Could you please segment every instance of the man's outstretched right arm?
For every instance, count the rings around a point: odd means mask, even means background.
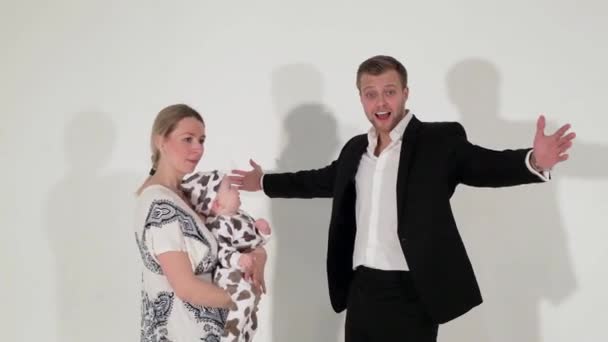
[[[257,191],[262,190],[270,197],[293,198],[305,198],[332,197],[336,170],[336,161],[323,168],[311,170],[305,170],[287,173],[274,173],[264,174],[261,167],[252,160],[249,161],[253,169],[249,171],[237,170],[233,170],[230,179],[232,183],[240,187],[241,190],[250,191]]]

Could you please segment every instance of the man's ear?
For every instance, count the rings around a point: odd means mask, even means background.
[[[407,100],[409,96],[409,89],[407,86],[403,88],[403,94],[405,99]]]

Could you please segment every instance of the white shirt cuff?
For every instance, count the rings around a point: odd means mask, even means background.
[[[550,180],[551,179],[551,175],[549,171],[545,171],[539,172],[535,170],[532,166],[530,161],[533,150],[530,150],[527,154],[525,160],[526,165],[530,172],[538,176],[541,180],[545,181],[545,182]]]
[[[260,187],[263,192],[264,190],[263,183],[263,179],[265,174],[262,174],[262,175],[260,179]]]

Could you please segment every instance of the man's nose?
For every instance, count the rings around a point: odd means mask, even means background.
[[[383,94],[378,97],[378,106],[382,108],[384,108],[387,104],[386,98],[384,94]]]

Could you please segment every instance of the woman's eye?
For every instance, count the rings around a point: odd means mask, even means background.
[[[192,142],[192,137],[186,137],[184,140],[185,142],[190,143]]]

